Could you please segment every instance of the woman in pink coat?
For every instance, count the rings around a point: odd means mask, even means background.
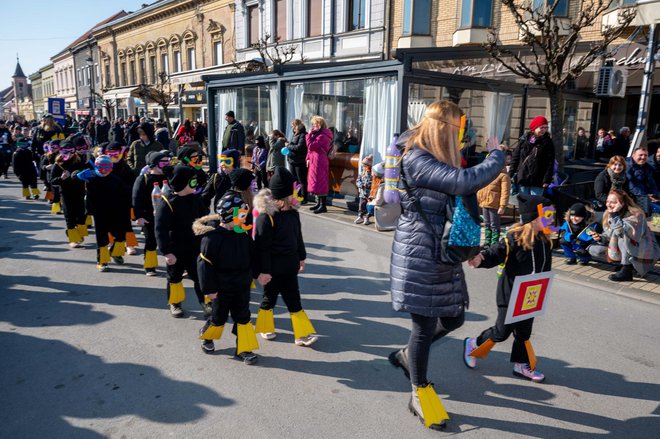
[[[333,138],[332,131],[328,129],[325,120],[319,116],[314,116],[311,118],[312,130],[306,135],[306,140],[308,151],[307,155],[308,173],[308,192],[317,195],[317,204],[310,208],[315,214],[327,212],[326,202],[329,186],[329,165],[328,152],[330,151]]]

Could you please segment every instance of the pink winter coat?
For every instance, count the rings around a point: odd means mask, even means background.
[[[318,195],[327,195],[329,188],[329,160],[327,155],[330,150],[333,139],[332,131],[326,128],[318,130],[313,130],[305,136],[308,150],[307,156],[308,166],[308,192]]]

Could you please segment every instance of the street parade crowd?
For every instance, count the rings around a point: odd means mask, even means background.
[[[227,113],[217,170],[204,171],[205,127],[200,123],[182,122],[171,140],[165,123],[132,117],[126,121],[101,119],[63,128],[47,113],[38,126],[9,128],[0,120],[0,136],[12,151],[2,154],[2,173],[6,176],[10,162],[22,186],[21,196],[26,199],[46,198],[53,213],[64,216],[64,231],[70,248],[80,248],[94,228],[97,270],[111,271],[111,263],[122,265],[126,254],[137,254],[138,240],[132,228],[138,225],[144,240],[143,265],[145,276],[158,276],[158,251],[165,261],[167,303],[172,317],[183,317],[186,294],[182,279],[188,277],[206,320],[199,332],[203,352],[211,353],[231,314],[237,356],[248,366],[257,362],[258,334],[265,340],[277,338],[273,310],[280,294],[290,315],[296,346],[311,347],[319,338],[303,306],[297,277],[305,270],[306,251],[298,209],[315,195],[317,203],[310,208],[315,214],[327,212],[329,162],[333,155],[333,135],[321,116],[313,116],[309,133],[301,120],[292,121],[292,139],[275,129],[267,138],[246,131],[231,111]],[[544,381],[531,342],[533,318],[510,322],[511,300],[521,277],[548,275],[552,268],[552,237],[557,237],[568,263],[588,264],[592,257],[606,258],[621,265],[611,281],[632,280],[634,274],[644,276],[657,262],[660,250],[645,218],[658,210],[657,168],[660,152],[653,155],[650,165],[646,147],[637,148],[629,159],[614,154],[596,181],[597,199],[605,210],[599,222],[595,203],[574,202],[558,228],[555,224],[556,211],[548,192],[556,177],[554,148],[545,116],[535,117],[515,150],[509,154],[495,137],[487,141],[488,156],[479,164],[468,168],[460,152],[466,115],[452,102],[440,101],[429,105],[420,124],[393,140],[386,162],[373,164],[373,156],[364,157],[357,183],[360,199],[356,224],[370,225],[375,210],[388,204],[397,206],[390,275],[393,308],[411,315],[412,327],[408,345],[389,354],[390,363],[402,369],[412,386],[408,408],[429,429],[443,429],[449,417],[427,376],[430,345],[464,324],[469,299],[462,262],[473,268],[498,268],[495,325],[464,341],[464,363],[470,370],[497,344],[514,335],[510,361],[515,375],[534,382]],[[517,187],[520,221],[503,232],[500,219],[508,203],[512,185]],[[249,293],[255,282],[263,286],[263,294],[253,327]],[[246,168],[241,166],[247,136],[255,145]]]

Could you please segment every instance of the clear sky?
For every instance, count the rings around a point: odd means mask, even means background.
[[[59,52],[95,25],[122,10],[127,12],[139,10],[144,3],[152,4],[156,0],[46,0],[12,1],[2,0],[0,12],[0,90],[10,86],[16,65],[16,56],[18,52],[23,73],[28,76],[51,62],[49,58]]]

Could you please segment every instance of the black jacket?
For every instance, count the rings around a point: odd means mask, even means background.
[[[228,144],[222,148],[223,151],[229,149],[234,149],[240,151],[243,155],[245,152],[245,131],[243,126],[236,119],[233,124],[229,125],[224,129],[230,129]],[[224,138],[224,132],[223,135]]]
[[[215,211],[215,206],[222,197],[231,187],[231,182],[228,174],[218,172],[211,175],[202,192],[201,195],[202,200],[205,206],[210,207],[210,211]]]
[[[125,142],[124,132],[123,128],[118,124],[114,124],[110,130],[110,131],[108,139],[110,142],[116,142],[123,146],[127,145],[126,140]]]
[[[90,164],[81,160],[79,154],[74,154],[69,160],[59,163],[56,162],[51,171],[50,180],[51,185],[60,186],[62,196],[66,199],[70,197],[84,197],[85,191],[85,184],[81,179],[73,178],[74,172],[92,168]],[[62,180],[62,175],[65,170],[72,174],[67,178]]]
[[[86,189],[87,193],[86,202],[87,211],[96,217],[103,217],[104,221],[122,223],[125,221],[126,210],[130,208],[130,193],[127,186],[121,180],[118,176],[111,173],[111,174],[105,177],[99,177],[91,178],[86,185]]]
[[[146,173],[135,179],[132,191],[132,202],[135,219],[143,218],[153,224],[154,218],[154,211],[152,203],[151,194],[154,188],[154,183],[158,183],[162,190],[162,182],[166,179],[166,175],[159,175]]]
[[[179,257],[196,257],[199,252],[200,239],[193,233],[192,226],[195,220],[208,214],[208,210],[197,195],[192,194],[184,196],[173,194],[169,198],[163,197],[156,210],[155,221],[155,231],[158,248],[163,255],[172,253]]]
[[[469,301],[462,264],[447,265],[440,262],[440,244],[446,221],[446,205],[451,195],[471,195],[489,184],[500,172],[504,165],[504,152],[494,151],[480,165],[465,169],[455,168],[439,161],[429,153],[416,147],[402,157],[402,172],[413,196],[417,198],[418,204],[413,201],[405,191],[401,193],[402,214],[399,218],[393,241],[390,269],[392,301],[394,310],[418,314],[431,317],[456,317],[463,312]],[[423,220],[416,205],[422,208],[430,224]],[[399,188],[404,189],[403,181],[399,181]]]
[[[293,135],[288,145],[289,153],[287,156],[287,159],[290,164],[300,166],[305,164],[307,155],[306,137],[307,131],[303,128],[301,132],[297,134]]]
[[[207,294],[218,292],[241,292],[249,290],[254,274],[254,244],[249,233],[238,233],[226,229],[219,225],[219,215],[208,215],[195,221],[193,228],[196,235],[201,239],[200,250],[200,255],[197,260],[198,275],[202,293]]]
[[[532,251],[523,249],[522,246],[517,245],[510,234],[501,239],[499,243],[481,252],[484,257],[484,259],[478,268],[491,268],[500,265],[506,261],[503,272],[498,281],[496,296],[497,307],[508,307],[514,281],[516,276],[528,275],[534,271],[533,266],[533,259],[535,262],[535,272],[537,273],[550,271],[552,264],[552,247],[551,242],[545,242],[537,240],[533,248],[534,260],[532,257]],[[508,260],[507,257],[507,246],[505,240],[508,241],[509,249]]]
[[[518,147],[513,152],[509,174],[513,181],[522,186],[528,186],[541,187],[545,184],[551,184],[554,170],[555,149],[551,138],[547,133],[536,139],[534,144],[530,143],[531,133],[527,133],[521,139]]]
[[[110,126],[110,122],[102,121],[101,123],[97,124],[96,129],[96,142],[100,144],[101,143],[107,142],[109,139]]]
[[[19,148],[14,152],[13,159],[13,169],[15,174],[22,180],[30,180],[37,177],[37,171],[35,167],[33,154],[30,148]]]
[[[595,195],[596,199],[600,201],[604,205],[606,201],[608,195],[612,187],[611,179],[606,169],[599,173],[595,180],[594,185]],[[630,195],[629,187],[628,182],[626,177],[623,184],[622,189]]]

